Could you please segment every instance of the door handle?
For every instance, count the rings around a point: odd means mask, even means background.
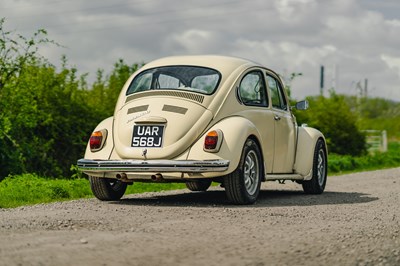
[[[275,122],[276,121],[282,120],[280,119],[282,118],[277,115],[275,115],[274,118]]]

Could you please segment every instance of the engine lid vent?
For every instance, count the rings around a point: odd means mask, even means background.
[[[204,99],[204,96],[198,94],[180,91],[173,91],[151,90],[153,91],[149,91],[141,93],[136,93],[127,97],[125,103],[126,103],[132,100],[145,97],[154,96],[170,96],[175,97],[184,98],[195,101],[201,103],[203,103]]]
[[[177,113],[185,115],[188,110],[189,109],[181,107],[170,105],[164,105],[162,111]]]
[[[141,105],[143,106],[139,106],[131,108],[128,109],[127,114],[130,114],[138,112],[147,111],[147,110],[149,106],[150,105]]]

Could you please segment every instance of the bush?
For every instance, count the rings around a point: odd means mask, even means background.
[[[297,119],[299,124],[305,123],[312,127],[319,129],[325,136],[327,143],[329,152],[341,155],[347,155],[358,156],[366,153],[366,142],[364,134],[357,128],[357,115],[351,111],[351,109],[345,101],[345,97],[331,92],[331,97],[327,98],[320,96],[307,98],[310,104],[310,107],[308,111],[295,111]]]
[[[88,89],[85,76],[77,77],[77,69],[68,67],[66,57],[62,58],[62,67],[60,72],[37,53],[38,49],[41,44],[55,43],[46,38],[46,31],[42,30],[37,31],[30,39],[3,29],[4,19],[0,19],[0,154],[0,181],[5,177],[11,174],[36,173],[42,176],[58,177],[63,176],[70,176],[70,168],[84,154],[85,148],[91,132],[100,121],[113,114],[115,103],[122,87],[127,78],[139,67],[138,63],[128,67],[121,59],[115,64],[115,68],[109,77],[103,78],[101,69],[98,73],[98,78],[91,90]]]
[[[372,154],[368,154],[364,156],[353,157],[348,155],[344,156],[339,155],[335,154],[329,154],[329,160],[328,167],[329,173],[335,173],[357,171],[374,170],[383,168],[396,167],[400,166],[400,143],[396,142],[390,142],[388,146],[388,152],[383,153],[379,152]]]

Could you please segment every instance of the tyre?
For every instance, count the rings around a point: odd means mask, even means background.
[[[327,179],[327,154],[324,141],[320,138],[317,142],[314,153],[312,173],[312,180],[302,181],[302,186],[305,193],[312,194],[321,194],[324,190],[326,185]]]
[[[103,201],[112,201],[119,200],[124,194],[126,190],[127,186],[127,184],[116,179],[101,178],[99,177],[89,176],[89,178],[91,189],[96,198]]]
[[[240,161],[238,167],[235,171],[228,175],[224,177],[224,185],[227,197],[232,202],[236,204],[252,204],[256,201],[260,191],[261,181],[263,173],[262,161],[259,147],[252,139],[248,139],[244,145]]]
[[[206,191],[210,186],[212,182],[210,179],[206,179],[204,180],[200,180],[188,181],[186,182],[186,186],[189,190],[194,191]]]

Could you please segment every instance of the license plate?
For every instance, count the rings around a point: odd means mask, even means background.
[[[158,147],[162,147],[163,141],[164,126],[162,125],[134,125],[133,130],[132,142],[131,146],[134,147],[142,147],[146,148],[153,147],[157,148]]]

